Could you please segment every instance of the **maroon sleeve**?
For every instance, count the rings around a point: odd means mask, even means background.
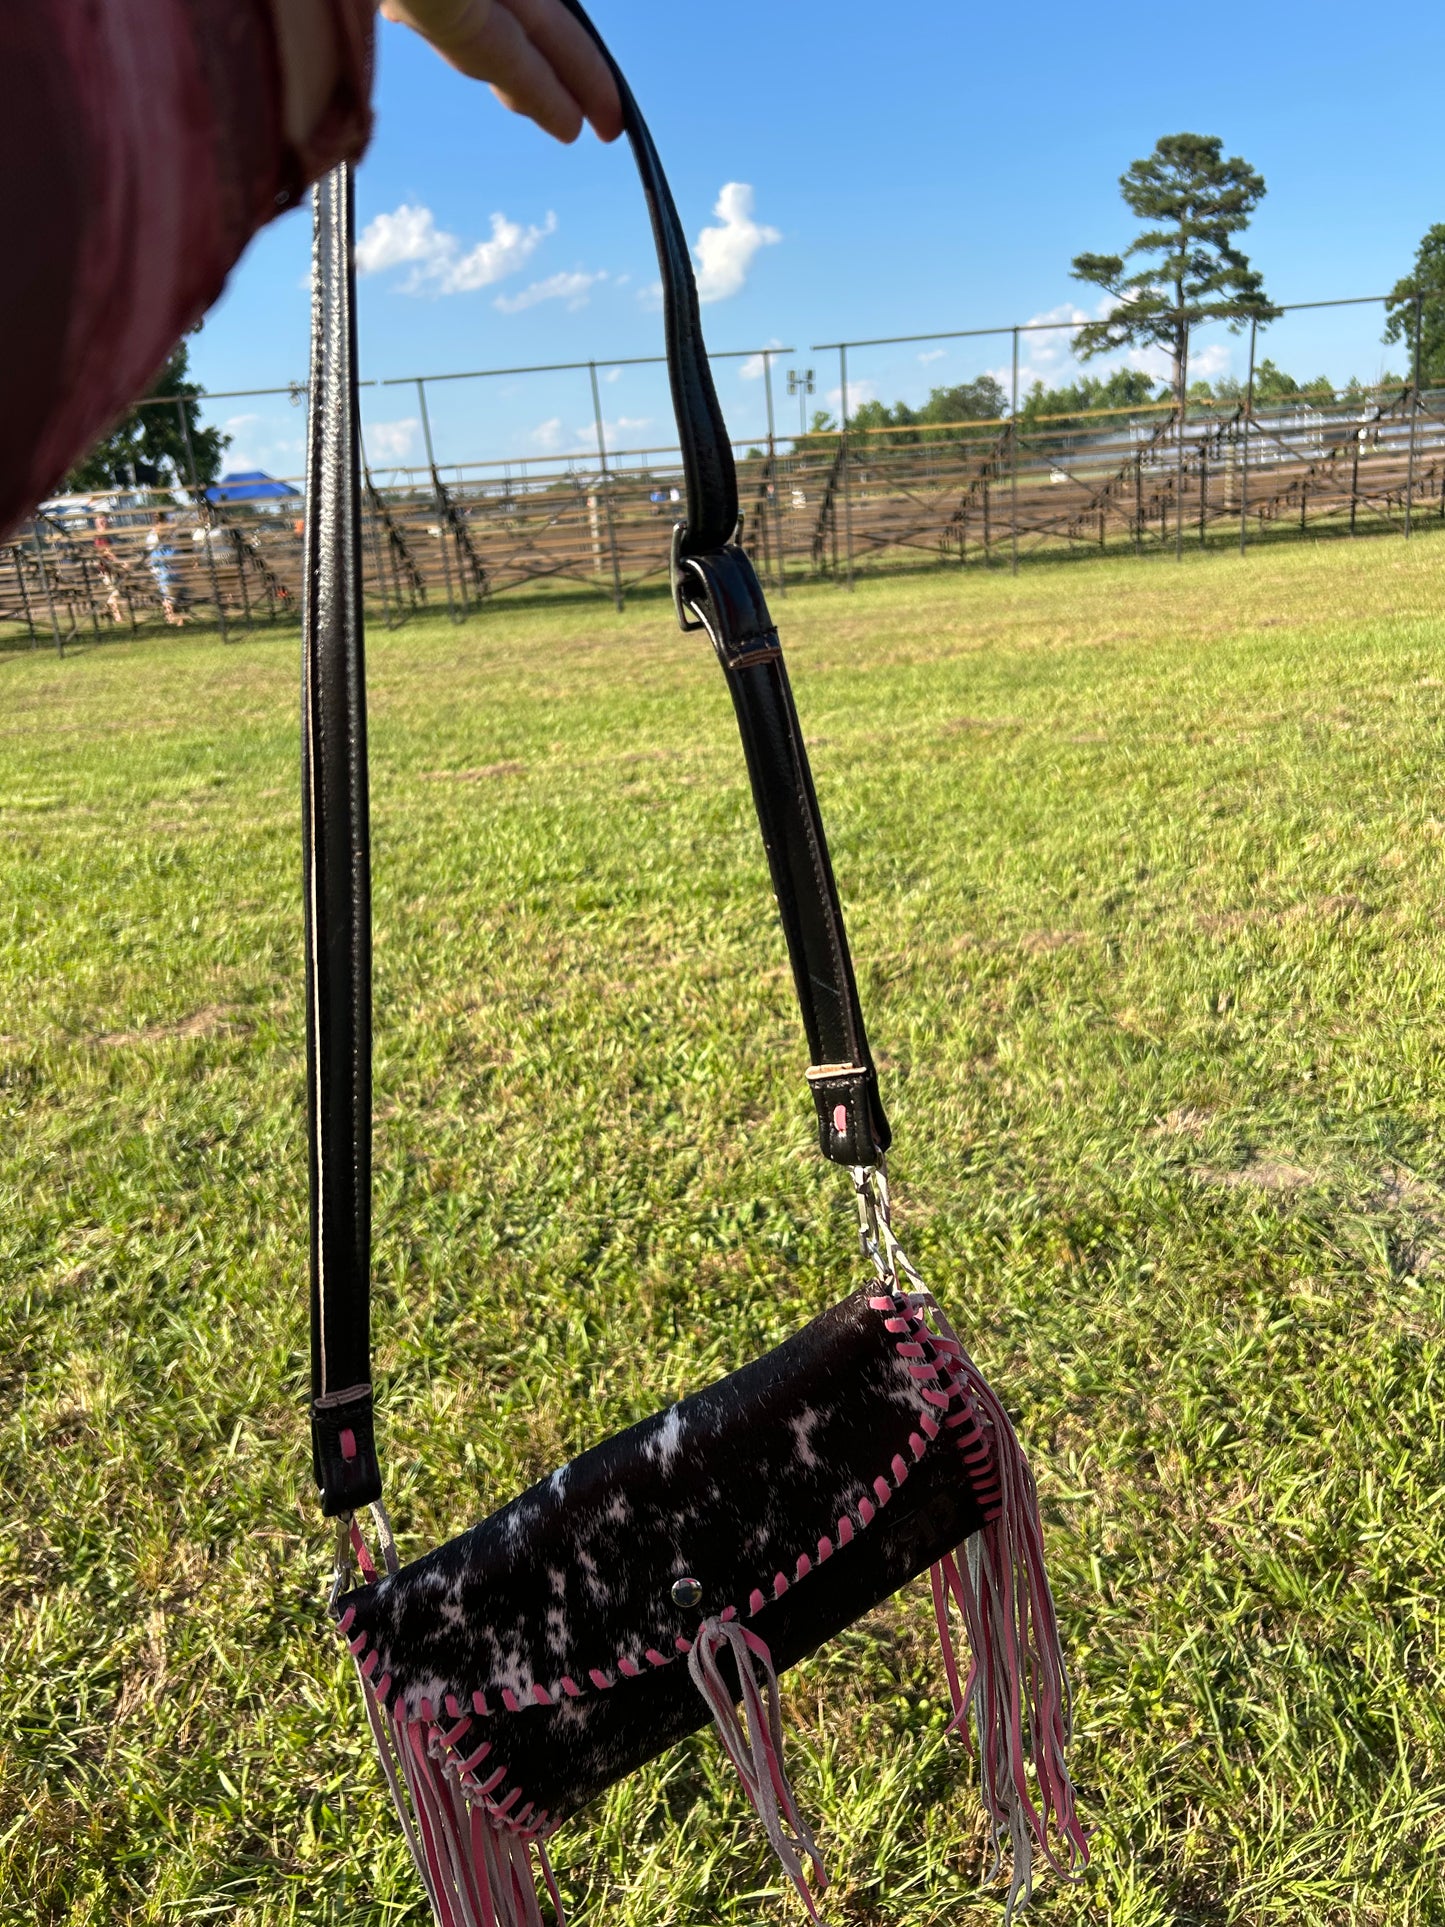
[[[343,57],[333,100],[303,152],[288,148],[282,123],[281,78],[268,0],[27,0],[0,8],[0,177],[10,186],[6,297],[0,327],[0,539],[32,508],[155,377],[180,335],[203,316],[250,237],[330,165],[361,153],[370,129],[371,0],[330,0]]]

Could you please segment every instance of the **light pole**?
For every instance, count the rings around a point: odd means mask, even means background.
[[[806,412],[806,398],[815,392],[814,371],[810,368],[806,370],[789,369],[787,391],[790,396],[797,395],[799,400],[800,424],[800,439],[807,433]]]

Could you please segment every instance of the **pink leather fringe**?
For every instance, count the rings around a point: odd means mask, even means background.
[[[760,1637],[735,1622],[713,1617],[704,1621],[688,1658],[689,1673],[712,1714],[719,1738],[760,1818],[772,1848],[814,1922],[819,1920],[813,1892],[806,1880],[799,1847],[810,1862],[818,1894],[827,1889],[827,1875],[810,1829],[800,1816],[782,1762],[782,1740],[778,1683],[768,1646]],[[731,1649],[748,1724],[744,1728],[731,1692],[718,1667],[718,1654],[725,1648]],[[754,1661],[763,1676],[761,1686],[754,1668]]]
[[[379,1703],[365,1672],[360,1673],[367,1712],[394,1803],[410,1849],[432,1905],[438,1927],[544,1927],[538,1891],[539,1874],[555,1912],[556,1927],[565,1927],[563,1907],[540,1835],[491,1814],[481,1803],[470,1801],[456,1777],[427,1743],[432,1727],[426,1722],[401,1719]]]
[[[1035,1480],[1007,1414],[928,1292],[909,1293],[909,1302],[933,1324],[936,1344],[965,1386],[999,1473],[1002,1504],[997,1516],[953,1553],[931,1568],[933,1599],[956,1726],[965,1735],[970,1714],[976,1732],[982,1796],[992,1829],[995,1858],[989,1879],[1001,1872],[1005,1841],[1010,1845],[1012,1866],[1005,1920],[1032,1895],[1034,1852],[1064,1879],[1075,1876],[1090,1858],[1065,1758],[1071,1727],[1070,1692],[1047,1575]],[[947,1609],[951,1598],[963,1618],[972,1655],[967,1675],[961,1683]]]

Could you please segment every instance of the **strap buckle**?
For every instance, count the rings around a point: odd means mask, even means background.
[[[682,542],[686,527],[685,521],[678,521],[673,525],[670,560],[670,583],[673,605],[680,629],[685,633],[701,630],[706,626],[700,619],[688,617],[683,591],[683,567]]]

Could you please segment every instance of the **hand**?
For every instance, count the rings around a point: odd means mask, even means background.
[[[461,73],[488,83],[496,96],[508,109],[528,116],[547,132],[565,143],[577,139],[584,117],[603,141],[614,141],[622,131],[621,106],[615,82],[592,37],[558,0],[382,0],[380,10],[387,19],[412,27]]]

